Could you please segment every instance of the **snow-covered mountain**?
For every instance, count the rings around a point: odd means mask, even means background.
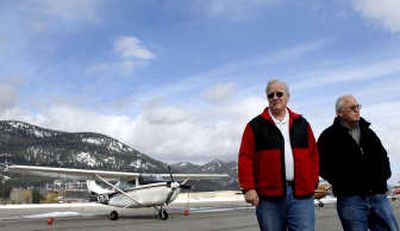
[[[9,163],[61,167],[67,167],[89,169],[100,169],[122,171],[149,172],[155,173],[162,172],[168,172],[168,165],[149,156],[113,138],[102,134],[85,132],[81,133],[74,133],[52,130],[19,121],[0,121],[0,163],[6,158]],[[230,179],[226,179],[215,182],[203,181],[197,186],[197,190],[220,189],[238,189],[236,180],[237,176],[237,162],[225,162],[218,160],[214,160],[203,165],[198,165],[187,162],[183,162],[171,165],[172,172],[191,173],[226,173],[230,175]]]
[[[115,139],[98,133],[71,133],[47,129],[19,121],[0,121],[0,155],[7,155],[8,161],[12,163],[42,165],[64,167],[86,168],[116,170],[144,171],[151,172],[164,172],[168,170],[167,165],[150,157]]]

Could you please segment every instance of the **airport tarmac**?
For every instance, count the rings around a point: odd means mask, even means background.
[[[152,231],[156,230],[175,231],[183,231],[187,230],[196,231],[208,231],[239,230],[254,231],[258,230],[257,222],[255,218],[255,210],[243,202],[237,201],[229,202],[213,202],[197,203],[190,206],[190,211],[188,216],[184,216],[184,211],[187,205],[184,203],[174,203],[170,208],[170,217],[167,221],[158,219],[154,208],[129,209],[121,210],[121,218],[115,222],[108,219],[108,214],[111,210],[110,207],[93,204],[88,204],[84,206],[71,206],[47,208],[43,207],[22,209],[18,208],[14,208],[0,209],[0,230],[9,231],[37,231],[52,230],[75,231],[79,230],[92,231],[107,230],[114,231]],[[342,230],[335,209],[335,204],[328,204],[321,208],[316,207],[316,230],[327,231],[337,231]],[[397,219],[400,220],[400,201],[394,201],[393,206]],[[54,216],[53,224],[48,225],[48,216]]]

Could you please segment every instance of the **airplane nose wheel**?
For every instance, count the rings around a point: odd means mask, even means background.
[[[164,208],[160,208],[159,212],[158,214],[160,219],[165,220],[169,218],[169,215],[166,209]]]
[[[116,211],[112,211],[109,216],[110,220],[118,220],[119,216],[118,212]]]
[[[318,203],[318,207],[322,208],[323,206],[324,208],[324,203],[323,202],[319,200]]]

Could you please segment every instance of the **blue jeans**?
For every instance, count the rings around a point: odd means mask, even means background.
[[[370,231],[398,231],[399,229],[397,222],[392,210],[390,203],[385,194],[372,194],[374,195],[362,196],[351,196],[339,197],[337,200],[337,211],[343,227],[344,231],[367,231],[369,227]]]
[[[300,198],[298,199],[293,197],[293,191],[291,186],[288,185],[285,198],[279,199],[260,199],[259,205],[256,208],[256,213],[259,225],[261,231],[282,231],[286,230],[293,231],[314,231],[314,197]]]

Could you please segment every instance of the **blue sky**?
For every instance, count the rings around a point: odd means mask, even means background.
[[[188,161],[203,163],[215,158],[226,160],[236,160],[242,131],[247,121],[262,111],[266,104],[264,89],[268,80],[278,78],[286,81],[291,89],[290,107],[303,114],[311,123],[316,136],[333,121],[334,113],[334,102],[339,95],[353,93],[363,105],[362,115],[369,120],[388,150],[396,178],[400,175],[400,143],[396,140],[400,133],[400,13],[400,3],[395,0],[343,0],[325,1],[241,0],[137,1],[67,0],[61,1],[41,0],[9,1],[0,1],[0,119],[16,119],[51,128],[74,132],[86,131],[99,132],[114,137],[155,158],[168,162]]]

